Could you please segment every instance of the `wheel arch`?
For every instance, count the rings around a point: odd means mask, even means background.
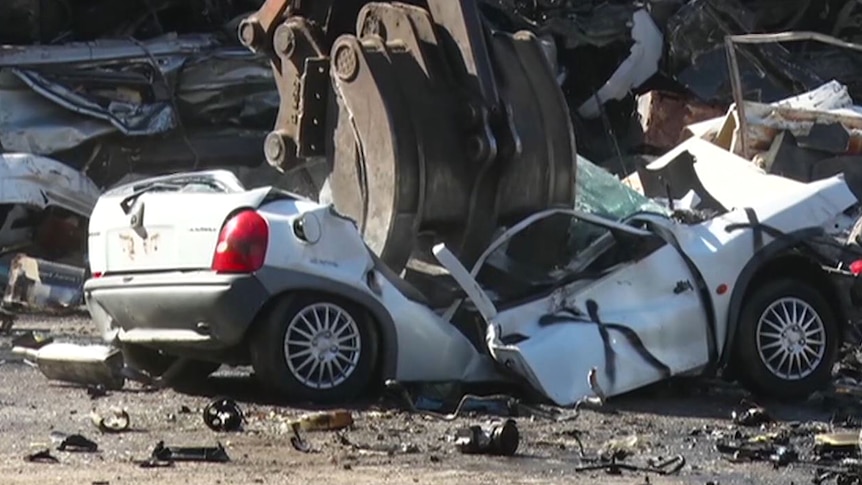
[[[839,327],[839,338],[843,338],[848,325],[842,324],[850,319],[844,301],[839,294],[840,289],[816,260],[800,247],[798,240],[777,239],[764,247],[753,256],[740,273],[734,285],[728,309],[726,337],[722,349],[720,367],[726,367],[737,335],[740,317],[745,300],[751,290],[766,281],[783,278],[800,279],[813,285],[826,299],[838,319],[842,323]]]
[[[268,315],[279,301],[294,294],[305,293],[325,294],[344,299],[358,306],[369,314],[377,332],[378,344],[378,360],[375,364],[373,375],[383,380],[395,378],[398,353],[397,336],[394,321],[389,313],[382,304],[371,296],[349,285],[318,276],[286,270],[271,270],[264,268],[257,276],[270,291],[271,296],[260,309],[247,335]]]

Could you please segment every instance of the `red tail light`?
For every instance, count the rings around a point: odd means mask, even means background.
[[[252,210],[247,210],[237,214],[226,222],[220,233],[212,265],[213,270],[222,273],[248,273],[256,271],[263,266],[268,244],[269,230],[266,220],[259,214]]]
[[[859,275],[862,271],[862,260],[857,260],[852,262],[849,266],[849,268],[850,272],[854,275]]]

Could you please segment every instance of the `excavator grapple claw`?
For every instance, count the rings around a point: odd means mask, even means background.
[[[239,38],[249,49],[269,54],[281,100],[276,126],[265,141],[264,154],[269,163],[286,172],[325,158],[330,173],[318,196],[355,220],[370,248],[395,271],[401,271],[411,258],[442,241],[468,266],[484,249],[496,229],[540,209],[573,205],[576,150],[569,110],[556,79],[553,43],[528,31],[506,32],[489,27],[477,0],[425,0],[406,3],[356,0],[269,0],[239,26]]]

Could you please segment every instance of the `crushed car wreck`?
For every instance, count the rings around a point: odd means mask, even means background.
[[[617,182],[619,191],[632,202],[604,210],[552,209],[529,216],[494,240],[469,273],[442,244],[433,252],[464,292],[447,306],[431,309],[424,294],[384,266],[362,240],[353,221],[324,206],[272,188],[245,190],[230,172],[198,172],[148,179],[108,191],[100,198],[91,216],[89,248],[92,277],[85,285],[85,298],[91,314],[106,341],[184,364],[189,357],[217,363],[249,363],[270,386],[288,396],[318,401],[342,400],[356,395],[374,381],[454,381],[523,380],[553,403],[569,406],[594,393],[586,376],[596,367],[598,385],[608,397],[675,375],[713,371],[725,363],[748,370],[738,377],[755,390],[783,397],[805,396],[827,382],[850,307],[848,286],[836,280],[853,279],[833,250],[815,249],[848,234],[860,212],[859,200],[842,175],[807,184],[771,175],[705,141],[693,138],[650,166],[677,191],[693,191],[697,205],[671,213]],[[522,242],[545,225],[566,228],[538,254]],[[781,190],[750,198],[737,195],[741,184],[781,186]],[[717,170],[729,173],[734,185],[700,175]]]

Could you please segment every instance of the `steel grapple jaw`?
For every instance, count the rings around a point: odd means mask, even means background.
[[[265,141],[264,153],[269,163],[286,172],[311,161],[325,159],[331,169],[323,193],[329,194],[337,209],[356,220],[368,245],[393,269],[399,272],[416,251],[442,241],[468,266],[481,253],[497,227],[549,206],[571,206],[574,200],[575,142],[568,107],[557,82],[553,42],[526,31],[508,32],[490,28],[477,0],[431,0],[406,3],[347,0],[270,0],[240,25],[239,36],[244,45],[270,57],[282,103],[276,125]]]

